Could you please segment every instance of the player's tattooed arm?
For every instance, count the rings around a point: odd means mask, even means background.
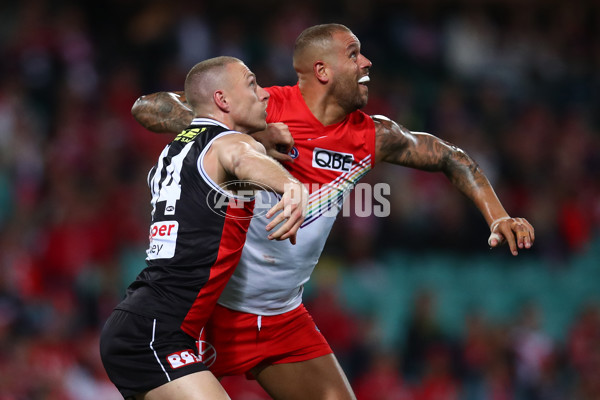
[[[194,116],[193,111],[188,106],[183,92],[157,92],[152,94],[142,96],[136,100],[132,108],[131,113],[138,122],[147,129],[153,132],[160,133],[178,133],[189,126]]]
[[[192,111],[187,104],[184,92],[158,92],[142,96],[136,100],[131,111],[133,116],[144,128],[156,133],[179,133],[189,126],[194,116]],[[251,134],[254,138],[265,146],[268,155],[281,162],[293,162],[292,158],[287,154],[295,144],[287,126],[282,123],[270,123],[266,130]]]
[[[421,132],[413,132],[391,120],[380,116],[374,116],[376,127],[376,157],[378,162],[382,161],[427,171],[438,172],[443,172],[457,188],[463,192],[480,189],[489,186],[489,182],[475,161],[471,158],[464,151],[452,144],[427,133]]]
[[[492,234],[488,241],[491,247],[495,247],[507,241],[511,251],[516,256],[518,248],[530,248],[535,238],[533,228],[529,222],[523,218],[513,218],[508,215],[498,198],[489,181],[477,163],[465,152],[456,146],[427,133],[419,132],[413,132],[385,117],[379,116],[373,116],[376,128],[376,162],[382,161],[427,171],[444,173],[453,185],[467,197],[472,200],[487,222]]]

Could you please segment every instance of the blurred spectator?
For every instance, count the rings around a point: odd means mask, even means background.
[[[415,398],[409,385],[403,380],[398,358],[393,353],[381,351],[374,354],[364,372],[354,380],[353,385],[357,400],[414,400]]]
[[[452,357],[450,349],[442,343],[429,346],[424,357],[425,362],[423,375],[419,382],[415,391],[415,400],[458,400],[461,392],[461,386],[459,381],[454,375],[454,369],[452,365]]]
[[[554,345],[548,335],[543,332],[541,328],[541,311],[537,305],[533,303],[528,303],[523,306],[521,313],[512,333],[513,349],[515,356],[516,388],[519,397],[530,399],[541,399],[543,390],[543,378],[544,372],[554,356]]]
[[[431,291],[426,289],[416,294],[412,311],[409,320],[405,322],[406,339],[403,345],[403,369],[405,374],[409,377],[409,381],[419,381],[427,374],[430,366],[436,367],[446,360],[439,360],[447,356],[448,348],[447,339],[437,318],[436,299],[435,294]]]
[[[484,316],[478,312],[474,312],[467,315],[465,322],[465,331],[462,337],[461,352],[460,359],[464,376],[463,380],[464,384],[463,392],[465,400],[473,400],[482,397],[484,390],[484,380],[486,371],[491,365],[493,361],[493,352],[492,343],[490,339],[491,329],[485,320]]]
[[[578,393],[578,398],[587,399],[595,398],[600,396],[600,386],[597,377],[600,372],[600,329],[600,310],[598,304],[589,302],[591,303],[586,304],[579,315],[575,320],[570,330],[568,337],[568,359],[570,364],[574,370],[577,382],[580,386],[582,393]]]

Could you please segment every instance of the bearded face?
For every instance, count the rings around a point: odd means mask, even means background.
[[[342,108],[348,112],[352,112],[365,106],[368,101],[368,87],[363,83],[359,83],[360,76],[354,73],[349,74],[338,75],[336,80],[332,81],[332,92],[335,97]]]
[[[335,51],[331,61],[334,74],[331,84],[331,92],[334,96],[342,108],[348,112],[352,112],[365,106],[368,100],[368,88],[366,84],[369,82],[368,74],[371,63],[365,56],[360,53],[360,43],[354,34],[347,32],[339,32],[333,36],[334,47]]]

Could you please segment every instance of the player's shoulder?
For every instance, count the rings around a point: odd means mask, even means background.
[[[370,117],[376,122],[389,124],[393,124],[394,122],[389,118],[383,115],[382,115],[376,114],[378,115],[371,115]]]
[[[242,133],[237,131],[227,131],[224,135],[216,137],[212,144],[214,148],[228,153],[232,153],[238,155],[248,150],[258,151],[262,153],[266,153],[264,146],[253,138],[251,135]]]
[[[402,131],[401,127],[399,124],[387,117],[382,115],[371,115],[370,117],[373,121],[375,125],[375,128],[378,134],[385,133],[390,133]]]

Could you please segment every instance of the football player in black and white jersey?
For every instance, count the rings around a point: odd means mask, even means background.
[[[100,343],[102,360],[108,375],[125,399],[229,399],[227,394],[200,359],[198,341],[205,323],[223,289],[239,260],[254,207],[253,191],[268,188],[281,195],[280,202],[266,213],[267,217],[274,217],[265,234],[271,240],[289,240],[294,244],[297,231],[304,219],[308,195],[306,189],[279,164],[266,155],[264,147],[247,134],[265,129],[266,107],[270,95],[257,84],[255,75],[238,59],[231,57],[218,57],[198,63],[188,73],[185,83],[185,95],[195,115],[190,126],[179,134],[163,151],[148,177],[152,198],[152,216],[145,268],[128,288],[124,300],[115,307],[102,332]]]
[[[427,133],[411,131],[387,118],[380,116],[364,116],[363,120],[371,120],[370,128],[348,127],[346,136],[316,150],[316,140],[327,141],[338,137],[341,127],[367,103],[370,62],[362,53],[360,40],[346,27],[337,23],[312,26],[302,32],[295,42],[293,64],[299,77],[295,87],[274,86],[266,89],[271,93],[268,121],[286,124],[293,140],[279,141],[277,131],[284,131],[272,124],[266,132],[259,134],[269,150],[275,150],[274,156],[282,161],[295,177],[311,185],[334,170],[331,161],[335,156],[343,174],[351,159],[367,161],[344,148],[363,133],[362,143],[356,143],[355,149],[369,148],[368,167],[382,162],[444,174],[455,187],[474,203],[490,227],[489,247],[497,247],[506,242],[512,255],[532,247],[535,239],[534,228],[525,218],[509,216],[482,170],[470,156],[458,147]],[[314,223],[309,225],[311,213],[300,232],[301,246],[290,247],[286,243],[261,240],[252,233],[262,231],[260,217],[253,220],[240,264],[228,284],[204,331],[207,340],[219,353],[210,368],[218,376],[246,373],[252,375],[274,399],[357,399],[323,335],[317,334],[312,319],[301,303],[304,284],[309,280],[329,233],[329,228],[317,230]],[[133,114],[142,125],[155,132],[177,132],[193,118],[184,96],[174,93],[160,92],[142,97],[134,104]],[[281,145],[288,150],[295,141],[296,152],[294,162],[288,154],[277,155]],[[311,202],[317,206],[322,197],[311,194]],[[356,176],[368,168],[355,170]],[[312,246],[312,252],[303,250]],[[351,175],[343,175],[344,181]],[[305,151],[311,147],[312,154]]]

